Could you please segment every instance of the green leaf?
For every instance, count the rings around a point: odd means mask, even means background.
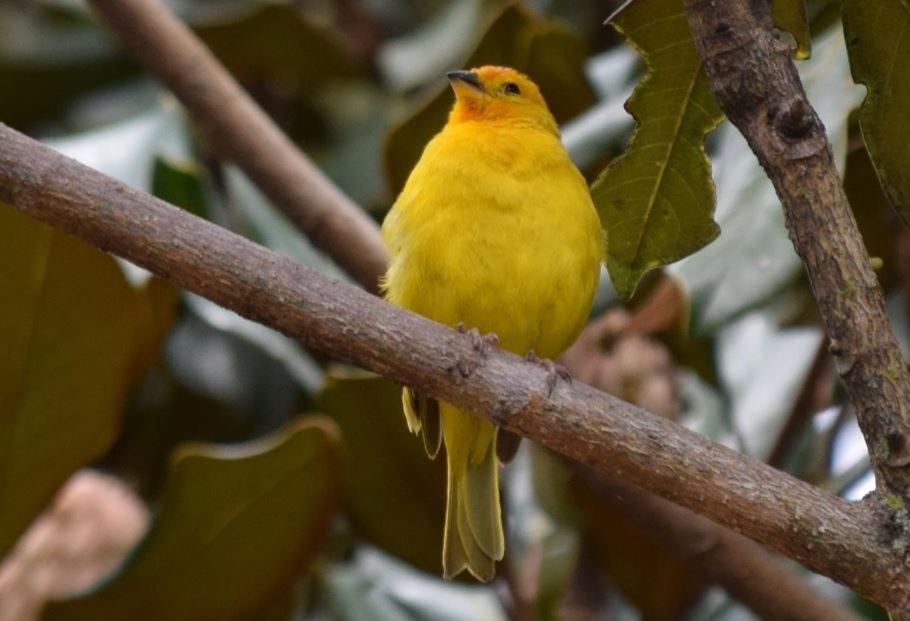
[[[120,571],[94,591],[47,606],[44,621],[95,621],[101,619],[116,621],[188,621],[202,619],[231,620],[257,618],[255,613],[271,604],[275,594],[289,586],[313,558],[325,536],[335,504],[339,476],[338,431],[332,422],[318,417],[300,420],[281,434],[241,446],[189,445],[177,453],[162,497],[162,508],[150,531]]]
[[[842,4],[844,27],[852,73],[856,82],[864,84],[868,92],[860,113],[860,125],[867,148],[889,201],[906,223],[910,223],[910,116],[910,5],[907,0],[878,0],[871,2],[860,0],[844,0]]]
[[[593,103],[594,95],[582,69],[587,55],[584,42],[573,32],[560,23],[540,16],[521,5],[510,4],[498,13],[487,28],[470,57],[462,63],[462,67],[473,67],[490,64],[511,66],[526,73],[538,84],[557,121],[562,122],[580,113]],[[426,100],[406,119],[391,129],[386,142],[384,155],[386,172],[390,188],[394,194],[399,192],[427,143],[444,125],[453,101],[451,91],[440,75],[440,80],[433,89],[431,98]]]
[[[145,373],[152,368],[161,355],[162,346],[175,320],[179,304],[180,294],[170,283],[124,261],[117,259],[124,274],[133,286],[135,302],[135,316],[133,320],[135,327],[135,348],[132,353],[133,357],[131,378],[136,381],[140,380]],[[131,280],[125,273],[129,267],[143,273],[143,280],[138,284]]]
[[[316,399],[316,408],[332,417],[342,429],[346,459],[346,476],[344,484],[345,509],[356,531],[363,537],[414,565],[434,574],[440,572],[446,485],[444,456],[432,461],[427,458],[421,442],[407,431],[401,407],[401,387],[391,381],[365,373],[335,368],[330,371],[325,389]]]
[[[118,428],[118,419],[130,385],[149,361],[154,359],[176,300],[158,280],[151,289],[133,290],[113,258],[83,242],[47,226],[6,205],[0,205],[0,329],[4,352],[0,359],[0,557],[8,549],[71,473],[100,456],[110,445]]]
[[[195,22],[194,31],[228,69],[241,81],[270,81],[293,88],[313,89],[332,79],[357,77],[363,70],[340,39],[332,32],[309,21],[301,10],[292,3],[265,3],[257,5],[253,3],[256,8],[226,19]]]
[[[617,292],[624,297],[631,297],[645,272],[694,253],[717,237],[719,229],[713,218],[715,195],[710,164],[703,145],[705,135],[716,127],[723,116],[712,94],[690,35],[681,0],[638,0],[627,3],[611,20],[611,24],[642,54],[648,70],[625,107],[637,119],[637,126],[625,152],[608,166],[592,186],[592,194],[607,235],[607,265]]]
[[[805,0],[774,0],[773,11],[774,24],[778,28],[791,34],[796,42],[796,48],[794,52],[795,58],[801,60],[808,59],[811,55],[811,32],[806,11]]]
[[[184,209],[197,216],[205,218],[208,212],[206,193],[202,178],[202,170],[198,165],[159,155],[154,159],[151,183],[151,193],[159,198]]]
[[[889,621],[892,617],[882,608],[877,604],[851,593],[850,600],[851,607],[859,614],[861,619],[866,619],[870,621]]]

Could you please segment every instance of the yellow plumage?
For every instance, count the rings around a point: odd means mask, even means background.
[[[383,235],[392,257],[384,283],[388,301],[450,326],[461,325],[497,335],[503,348],[522,355],[532,349],[545,358],[556,357],[579,335],[589,312],[603,254],[601,227],[585,181],[572,163],[560,141],[557,127],[536,86],[525,76],[510,68],[488,67],[449,74],[457,99],[444,129],[430,141],[383,225]],[[428,454],[434,458],[442,440],[446,448],[448,469],[448,498],[443,555],[444,576],[452,577],[467,568],[479,580],[489,581],[504,553],[496,454],[497,428],[484,420],[405,388],[402,401],[409,429],[422,435]]]

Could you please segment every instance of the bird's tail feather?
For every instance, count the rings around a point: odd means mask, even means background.
[[[448,478],[448,498],[443,550],[444,577],[451,578],[466,569],[479,580],[486,582],[493,578],[495,571],[495,562],[502,559],[504,554],[504,537],[501,518],[498,465],[495,448],[497,431],[494,426],[471,415],[460,411],[446,404],[441,404],[443,432],[447,450]]]
[[[404,387],[402,393],[402,404],[409,430],[413,433],[420,436],[423,442],[426,453],[431,459],[435,459],[441,447],[442,435],[440,424],[439,402],[410,388]]]

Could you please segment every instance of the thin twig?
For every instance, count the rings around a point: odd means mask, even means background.
[[[89,0],[96,12],[150,72],[165,84],[180,100],[221,155],[235,162],[314,244],[326,252],[370,291],[376,291],[379,276],[385,271],[387,256],[376,223],[344,194],[296,148],[190,30],[172,15],[160,0]]]
[[[825,405],[819,401],[826,401],[828,397],[823,397],[818,393],[823,392],[830,396],[830,377],[828,343],[826,339],[820,344],[808,373],[794,401],[784,426],[781,430],[767,460],[768,464],[777,468],[783,468],[791,454],[806,425],[815,413]]]
[[[610,477],[627,480],[738,531],[879,602],[890,602],[896,588],[903,589],[908,567],[881,538],[878,519],[865,504],[851,504],[660,417],[578,382],[560,384],[548,395],[545,369],[499,349],[484,355],[474,349],[468,336],[392,305],[360,289],[339,282],[199,218],[94,171],[0,124],[0,200],[126,259],[246,317],[272,327],[338,359],[350,361],[482,416],[510,431],[529,437]]]

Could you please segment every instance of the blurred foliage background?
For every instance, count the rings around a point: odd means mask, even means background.
[[[0,205],[0,332],[6,351],[0,359],[0,599],[0,620],[195,619],[493,620],[510,618],[747,619],[753,615],[624,514],[621,500],[598,493],[559,458],[527,443],[504,477],[509,546],[497,580],[489,585],[439,579],[445,483],[442,461],[430,462],[404,425],[395,384],[335,362]],[[696,114],[691,99],[652,101],[642,92],[629,108],[647,122],[648,107],[671,105],[694,151],[679,160],[698,179],[698,198],[682,212],[703,223],[661,246],[661,232],[638,232],[656,244],[651,256],[625,256],[621,246],[611,246],[610,268],[624,301],[604,276],[588,330],[564,360],[579,378],[851,499],[873,489],[862,435],[837,386],[814,302],[789,241],[774,191],[740,135],[725,123],[708,135],[706,156],[697,145],[721,118],[684,54],[649,56],[652,82],[690,81],[705,107]],[[623,151],[635,124],[623,106],[644,70],[641,58],[615,29],[601,24],[620,4],[609,0],[295,0],[168,0],[170,4],[278,123],[342,189],[380,222],[427,140],[441,127],[451,100],[444,72],[485,63],[509,64],[529,73],[540,85],[562,127],[565,146],[591,182]],[[215,156],[176,101],[124,54],[80,0],[0,0],[0,120],[87,164],[341,279],[346,275],[308,244],[237,168]],[[813,56],[798,63],[805,84],[826,125],[868,248],[878,261],[895,329],[909,352],[910,238],[882,191],[859,130],[857,113],[864,91],[852,81],[837,2],[808,3]],[[616,23],[639,51],[680,36],[678,0],[643,0]],[[611,210],[638,199],[641,188],[615,189],[636,167],[631,148],[624,165],[611,167],[595,188],[608,230]],[[814,587],[870,618],[883,618],[877,609],[828,580],[802,571]],[[660,199],[673,204],[687,188],[660,187]],[[791,28],[805,57],[809,32]],[[642,29],[668,16],[667,30]],[[641,134],[665,136],[667,129],[642,127]]]

